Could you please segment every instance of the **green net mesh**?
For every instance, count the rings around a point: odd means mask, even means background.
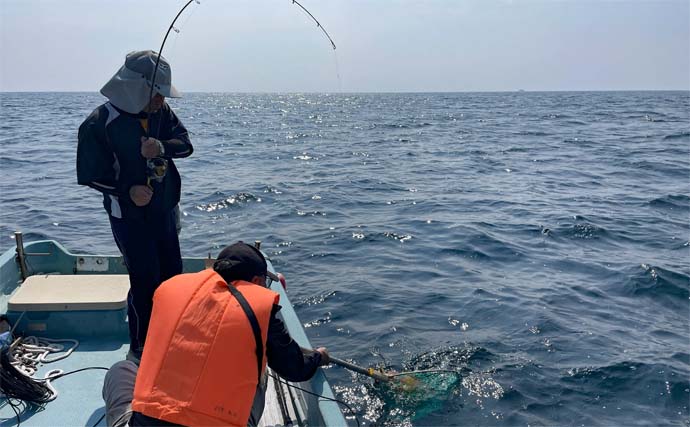
[[[414,419],[422,418],[442,408],[445,403],[459,386],[462,380],[459,373],[442,371],[444,372],[423,372],[406,374],[395,377],[390,383],[380,383],[380,392],[386,406],[397,408],[405,408],[405,412]]]

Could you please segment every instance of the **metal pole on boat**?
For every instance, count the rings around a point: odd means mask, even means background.
[[[28,277],[28,272],[26,262],[26,255],[24,251],[23,240],[23,234],[19,231],[15,231],[15,235],[17,258],[16,258],[19,265],[22,281]]]

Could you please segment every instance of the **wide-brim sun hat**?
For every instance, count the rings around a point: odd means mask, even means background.
[[[131,52],[127,54],[124,64],[103,87],[100,92],[116,107],[129,113],[136,114],[142,111],[150,101],[152,78],[158,56],[156,52],[149,50]],[[154,92],[166,97],[175,98],[181,97],[179,91],[172,85],[171,68],[166,59],[161,56],[156,72]]]

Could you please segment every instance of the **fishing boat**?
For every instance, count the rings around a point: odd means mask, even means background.
[[[68,372],[95,367],[107,368],[125,357],[129,347],[126,301],[129,284],[126,267],[121,256],[72,254],[57,242],[48,240],[23,243],[22,233],[15,233],[16,247],[8,250],[0,257],[0,313],[6,313],[14,335],[76,340],[78,345],[68,356],[54,362],[42,364],[33,377],[42,379],[47,372],[57,369]],[[105,425],[102,388],[105,369],[91,369],[73,373],[52,381],[57,397],[44,405],[12,405],[5,396],[0,395],[0,426],[21,424],[35,426],[88,426]],[[345,418],[334,398],[333,391],[320,368],[310,381],[294,384],[270,375],[266,396],[266,404],[260,426],[286,425],[333,426],[347,426]],[[280,294],[281,315],[292,337],[303,347],[312,348],[283,286],[279,283],[273,283],[271,289]],[[183,258],[184,272],[196,272],[208,267],[210,259],[198,258]],[[270,271],[275,271],[267,257]]]

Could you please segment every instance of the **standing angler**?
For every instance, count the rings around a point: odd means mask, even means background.
[[[130,340],[129,358],[139,358],[143,349],[152,308],[152,296],[160,283],[182,272],[182,263],[176,226],[181,189],[181,180],[172,158],[189,157],[193,151],[187,130],[166,102],[164,97],[181,97],[171,82],[171,69],[167,61],[161,56],[154,79],[153,75],[159,55],[149,50],[128,53],[124,64],[100,91],[109,101],[95,109],[81,125],[78,132],[77,171],[78,183],[95,189],[103,193],[103,205],[108,214],[114,239],[122,254],[129,273],[128,316]]]

